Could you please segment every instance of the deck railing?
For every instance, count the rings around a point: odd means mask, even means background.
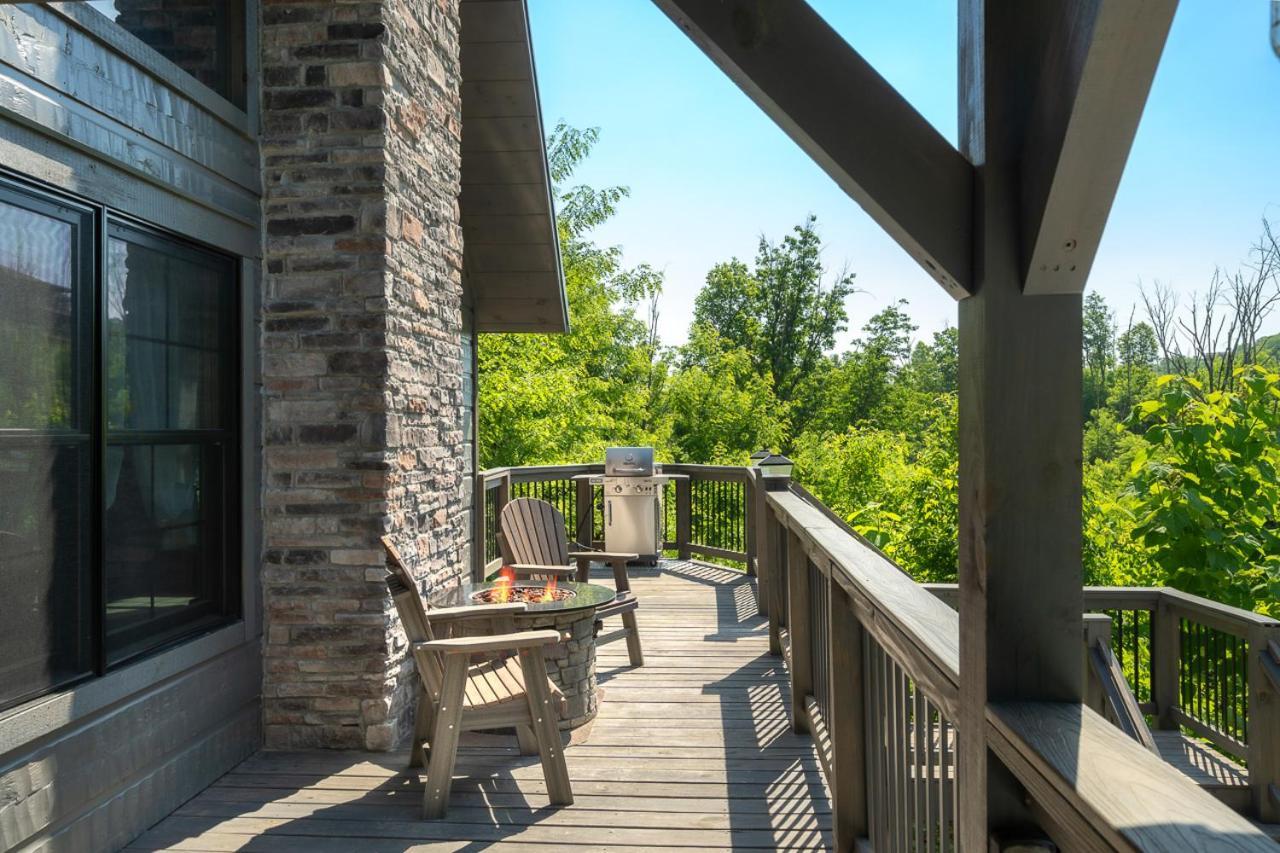
[[[960,729],[959,626],[955,586],[918,584],[797,484],[767,484],[755,469],[665,464],[663,472],[685,475],[669,488],[666,545],[677,554],[735,561],[757,577],[759,609],[768,619],[771,651],[788,656],[794,728],[812,734],[831,790],[836,847],[846,849],[864,838],[874,850],[959,850],[966,804],[959,746],[963,737],[978,737],[1026,789],[1030,813],[1048,835],[1069,848],[1165,847],[1186,850],[1206,849],[1229,835],[1241,850],[1266,839],[1254,827],[1084,703],[1018,703],[989,705],[979,733]],[[1275,822],[1280,769],[1280,623],[1169,589],[1089,588],[1085,606],[1107,616],[1082,619],[1082,631],[1107,632],[1112,660],[1137,695],[1130,720],[1149,713],[1158,727],[1183,727],[1249,764],[1252,815]],[[600,464],[481,471],[476,482],[477,575],[493,569],[498,556],[492,532],[503,503],[522,494],[545,496],[562,509],[571,538],[591,520],[592,539],[599,540],[599,494],[579,475],[603,473]]]
[[[753,510],[750,469],[736,466],[664,464],[663,473],[677,476],[664,487],[664,547],[684,560],[697,555],[751,571],[752,543],[749,532]],[[477,547],[472,559],[473,577],[484,577],[498,566],[500,555],[496,536],[500,512],[508,501],[522,497],[535,497],[553,504],[564,515],[568,540],[587,546],[603,546],[604,508],[602,488],[590,484],[589,477],[603,475],[603,463],[572,465],[507,467],[484,470],[476,475],[473,494]]]

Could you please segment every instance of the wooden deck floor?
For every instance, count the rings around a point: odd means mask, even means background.
[[[623,642],[602,647],[597,665],[604,696],[599,715],[588,730],[579,730],[566,753],[576,801],[570,808],[549,808],[537,759],[518,756],[512,737],[475,736],[461,749],[448,819],[429,823],[417,818],[422,787],[419,773],[405,771],[405,754],[260,752],[138,839],[129,850],[400,853],[423,850],[531,849],[628,850],[675,847],[687,849],[822,849],[830,843],[830,807],[811,741],[790,733],[785,672],[779,659],[768,656],[766,621],[756,616],[755,585],[740,573],[693,563],[669,562],[659,568],[632,571],[647,666],[631,670]]]

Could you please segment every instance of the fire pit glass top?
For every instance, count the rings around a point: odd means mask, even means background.
[[[520,581],[513,585],[513,594],[508,601],[519,601],[524,597],[528,613],[562,612],[597,607],[612,601],[615,596],[614,589],[600,585],[559,580],[555,591],[556,599],[551,601],[527,600],[541,597],[546,587],[541,581]],[[466,606],[484,606],[497,600],[486,600],[497,585],[493,582],[466,583],[449,591],[437,604],[443,607]]]

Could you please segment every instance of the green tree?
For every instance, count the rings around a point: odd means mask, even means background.
[[[697,325],[686,349],[698,352],[689,367],[672,374],[664,401],[670,412],[673,452],[675,460],[702,463],[743,464],[751,448],[778,447],[787,443],[786,405],[775,398],[769,377],[756,371],[751,354],[746,349],[729,345],[710,327]]]
[[[828,285],[823,284],[825,269],[821,261],[821,243],[814,216],[810,216],[776,244],[761,236],[753,270],[736,259],[716,266],[708,273],[706,285],[695,300],[694,325],[708,326],[732,346],[739,347],[750,353],[758,371],[769,375],[776,396],[783,401],[792,401],[801,382],[818,367],[848,321],[843,302],[853,291],[853,274],[841,273]]]
[[[807,415],[802,424],[816,430],[839,434],[849,426],[866,422],[891,430],[904,429],[903,422],[912,401],[906,398],[909,386],[899,381],[911,353],[911,336],[916,328],[905,311],[906,300],[900,300],[875,315],[863,326],[863,336],[854,341],[847,352],[828,361],[810,375],[805,383],[801,406]]]
[[[1119,377],[1111,400],[1112,407],[1120,418],[1126,417],[1137,400],[1147,396],[1155,376],[1155,371],[1159,357],[1159,349],[1155,332],[1147,322],[1140,322],[1128,329],[1118,337],[1116,347]]]
[[[637,316],[637,307],[651,302],[663,285],[661,276],[647,267],[623,268],[620,249],[599,247],[591,239],[591,230],[608,219],[627,193],[624,187],[598,188],[566,185],[599,136],[596,130],[577,130],[560,124],[548,142],[550,166],[558,201],[561,250],[569,306],[571,333],[559,335],[525,334],[487,334],[478,338],[481,466],[550,463],[599,458],[609,443],[651,444],[667,453],[669,428],[661,402],[666,370],[665,356],[656,345],[652,324]]]
[[[1113,316],[1104,298],[1094,290],[1084,300],[1082,334],[1084,369],[1084,394],[1083,405],[1085,416],[1107,403],[1110,373],[1115,359],[1115,328]]]
[[[1255,366],[1237,370],[1233,391],[1206,391],[1201,383],[1189,377],[1161,377],[1158,397],[1138,404],[1130,420],[1144,429],[1146,444],[1134,462],[1134,476],[1128,491],[1135,519],[1134,538],[1148,548],[1166,583],[1191,593],[1270,614],[1280,614],[1280,527],[1277,523],[1280,492],[1280,374]]]

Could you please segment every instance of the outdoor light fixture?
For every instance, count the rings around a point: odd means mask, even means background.
[[[769,480],[776,480],[789,478],[793,468],[793,461],[782,455],[770,454],[756,462],[757,466],[761,471],[763,477]]]
[[[760,461],[772,455],[772,453],[769,449],[762,448],[751,454],[749,458],[752,465],[757,467]]]

